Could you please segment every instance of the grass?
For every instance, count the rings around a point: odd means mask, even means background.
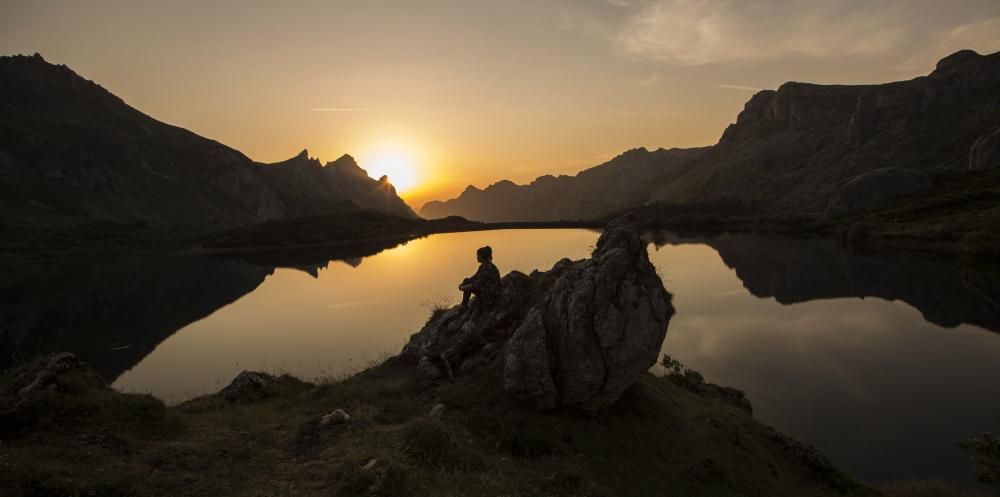
[[[0,446],[0,486],[11,496],[170,495],[321,495],[466,496],[603,495],[809,495],[874,494],[832,469],[815,466],[784,437],[756,421],[739,404],[667,378],[646,375],[611,410],[598,416],[560,411],[541,413],[511,402],[499,387],[499,363],[454,383],[434,384],[415,378],[412,366],[392,357],[348,379],[313,384],[287,376],[277,377],[261,400],[232,403],[212,394],[168,408],[151,396],[119,393],[105,387],[41,396],[25,411],[8,397],[0,400],[5,429]],[[340,407],[353,417],[347,424],[322,426],[320,416]],[[427,415],[438,402],[447,406],[439,417]]]

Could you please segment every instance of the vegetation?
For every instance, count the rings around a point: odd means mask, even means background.
[[[974,454],[974,459],[978,466],[977,476],[980,481],[996,488],[1000,490],[1000,440],[989,433],[982,433],[982,434],[961,443],[960,446],[970,451]]]
[[[393,495],[520,496],[543,495],[840,495],[875,495],[837,472],[814,451],[754,421],[745,408],[681,385],[673,379],[647,375],[608,412],[596,417],[572,412],[539,412],[516,405],[499,389],[500,368],[492,367],[454,383],[434,384],[415,378],[412,366],[392,357],[378,366],[341,381],[313,385],[284,375],[273,380],[261,395],[230,400],[221,395],[206,396],[169,408],[150,396],[117,393],[108,388],[82,388],[69,392],[42,392],[25,405],[10,397],[12,372],[0,378],[3,442],[0,446],[0,487],[15,497],[38,495]],[[350,413],[351,420],[341,424],[323,423],[323,415],[339,408]]]

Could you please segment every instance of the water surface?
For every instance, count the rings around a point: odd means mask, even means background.
[[[662,349],[714,382],[743,389],[753,403],[756,418],[820,449],[846,472],[869,482],[906,478],[938,478],[974,487],[973,467],[955,443],[983,430],[1000,431],[1000,334],[1000,271],[944,260],[895,255],[857,255],[830,242],[744,234],[695,239],[650,234],[650,256],[674,297],[676,311]],[[123,391],[148,392],[172,402],[217,390],[243,369],[286,371],[305,378],[346,374],[399,349],[427,318],[429,305],[460,298],[456,285],[475,270],[475,248],[491,244],[500,271],[547,269],[559,258],[586,258],[599,234],[585,230],[506,230],[436,235],[386,249],[363,247],[352,251],[245,258],[139,257],[87,263],[64,263],[0,268],[0,342],[7,365],[11,355],[63,350],[78,352]]]

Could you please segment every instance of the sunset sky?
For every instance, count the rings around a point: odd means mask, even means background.
[[[50,62],[65,64],[154,117],[232,146],[260,162],[284,161],[304,148],[325,162],[349,152],[372,174],[409,168],[414,186],[401,193],[413,205],[454,196],[470,183],[482,187],[502,178],[525,182],[545,173],[573,173],[634,147],[684,147],[714,144],[754,91],[792,80],[825,83],[877,83],[926,75],[940,57],[966,47],[985,53],[1000,50],[1000,1],[807,1],[603,0],[581,1],[478,1],[210,2],[15,2],[0,0],[0,54],[40,53]]]

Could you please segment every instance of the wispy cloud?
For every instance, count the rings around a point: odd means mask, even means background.
[[[1000,50],[1000,6],[995,0],[955,0],[945,3],[938,0],[832,0],[818,1],[796,0],[603,0],[598,3],[562,3],[561,18],[563,27],[601,36],[626,54],[681,66],[691,66],[726,63],[754,63],[793,57],[824,59],[867,58],[907,67],[927,64],[922,60],[908,60],[912,53],[934,52],[930,57],[938,58],[963,47],[987,52]]]
[[[313,108],[312,111],[329,112],[371,112],[375,110],[371,108]]]
[[[763,88],[752,87],[748,86],[729,84],[715,84],[714,87],[726,89],[755,92],[763,90]]]
[[[773,59],[796,54],[821,57],[845,55],[878,55],[894,49],[906,39],[907,27],[899,22],[905,2],[882,2],[872,5],[848,5],[844,2],[811,3],[798,1],[724,0],[672,0],[654,2],[639,8],[618,36],[617,42],[625,52],[683,65],[695,65],[730,62],[748,62]]]
[[[1000,50],[1000,17],[962,24],[951,29],[934,34],[914,55],[905,59],[896,66],[899,71],[919,74],[926,73],[942,57],[961,49]]]

